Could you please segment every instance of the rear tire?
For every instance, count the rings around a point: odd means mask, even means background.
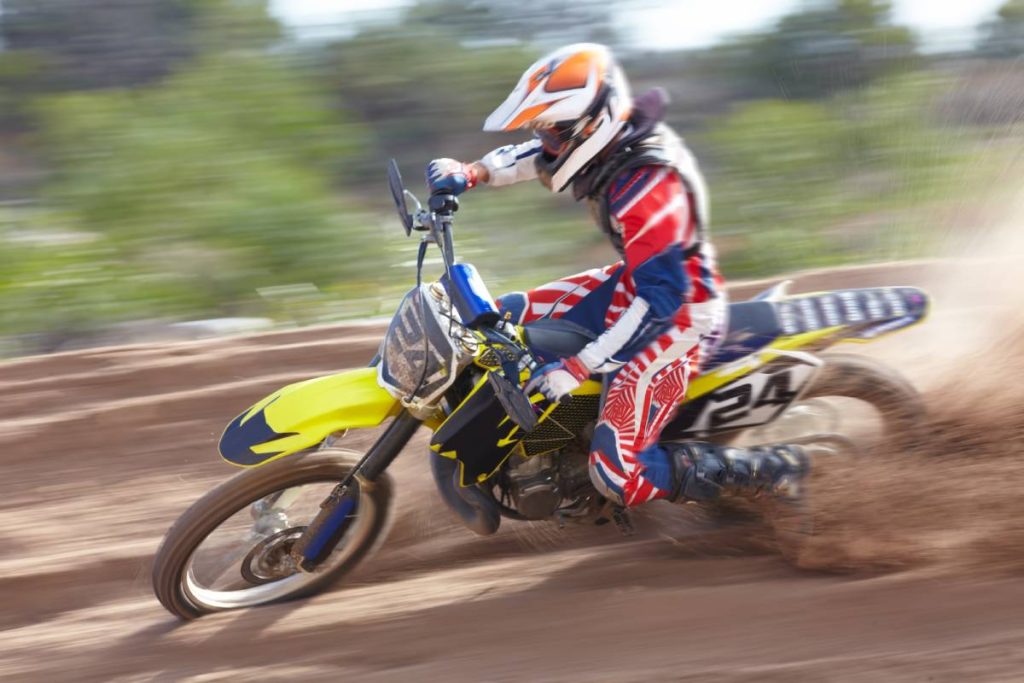
[[[825,353],[820,356],[826,363],[801,399],[836,397],[853,398],[874,406],[883,420],[883,434],[888,441],[908,446],[922,435],[927,411],[921,395],[908,380],[891,367],[864,356],[840,353]]]
[[[921,441],[925,428],[926,408],[920,393],[897,371],[868,357],[844,353],[824,353],[819,356],[825,363],[812,382],[797,402],[830,398],[851,398],[871,405],[882,419],[880,438],[888,447],[907,448]],[[796,503],[769,500],[763,510],[773,527],[780,552],[789,561],[795,564],[804,545],[814,534],[813,506],[810,500],[804,498]],[[749,514],[750,507],[744,500],[722,499],[708,506],[709,514],[722,521],[742,519]],[[816,445],[837,455],[836,444],[814,442],[804,447],[813,453]],[[870,443],[865,451],[858,449],[852,452],[864,452],[870,457]],[[816,458],[812,457],[812,472]]]
[[[820,356],[826,363],[800,400],[834,397],[852,398],[873,406],[882,420],[880,439],[889,447],[907,448],[919,442],[925,431],[926,406],[919,392],[900,373],[888,366],[865,356],[842,353],[825,353]],[[810,500],[803,498],[796,505],[774,500],[769,517],[773,526],[779,551],[789,563],[798,566],[803,549],[814,533],[814,510]]]
[[[167,610],[181,619],[190,620],[221,609],[202,604],[189,595],[186,578],[193,555],[202,542],[223,523],[250,504],[271,494],[291,487],[319,482],[339,482],[352,470],[360,455],[350,451],[326,450],[281,459],[260,467],[245,470],[210,491],[188,508],[168,531],[155,557],[152,579],[155,594]],[[266,602],[278,602],[308,596],[322,591],[360,563],[386,535],[391,517],[392,485],[391,478],[383,474],[369,487],[361,489],[359,513],[371,516],[363,533],[344,549],[347,554],[344,560],[320,573],[297,589]]]

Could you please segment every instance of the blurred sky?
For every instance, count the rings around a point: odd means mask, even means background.
[[[727,35],[761,28],[788,11],[799,6],[803,0],[671,0],[662,2],[651,0],[645,2],[631,3],[621,18],[627,31],[648,46],[658,49],[707,46]],[[975,38],[974,27],[991,16],[1005,0],[894,0],[895,20],[913,27],[925,41],[925,49],[936,50],[969,47]],[[300,36],[325,37],[351,32],[351,23],[371,19],[379,13],[392,14],[400,7],[411,4],[411,0],[271,0],[276,15],[299,31]]]

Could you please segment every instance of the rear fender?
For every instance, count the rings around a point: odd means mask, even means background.
[[[797,335],[833,326],[837,328],[835,341],[864,343],[920,323],[927,318],[931,304],[929,296],[922,289],[902,286],[840,290],[788,296],[777,300],[775,304],[784,335]]]
[[[401,410],[400,402],[377,384],[377,368],[370,367],[356,369],[288,385],[260,401],[237,417],[227,426],[220,440],[219,449],[223,458],[232,464],[244,467],[255,467],[315,445],[332,433],[355,428],[375,427]]]

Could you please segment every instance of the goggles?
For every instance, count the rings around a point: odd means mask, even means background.
[[[568,144],[573,138],[577,126],[577,122],[567,122],[544,128],[539,128],[534,131],[537,136],[541,141],[545,153],[551,156],[557,156],[564,152]]]

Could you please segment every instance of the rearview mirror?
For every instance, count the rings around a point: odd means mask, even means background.
[[[397,162],[392,157],[388,164],[388,182],[390,191],[400,219],[407,235],[410,236],[413,226],[413,218],[408,209],[406,198],[407,192],[403,185]]]

